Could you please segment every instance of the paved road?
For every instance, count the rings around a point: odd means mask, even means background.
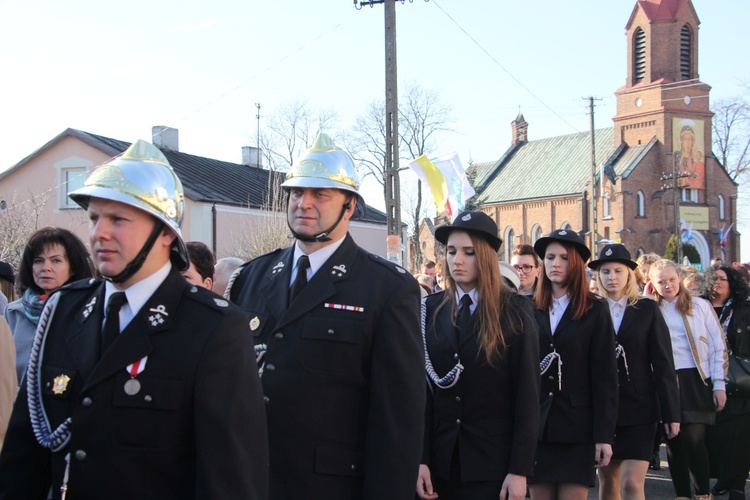
[[[675,497],[671,481],[666,455],[666,448],[663,444],[661,447],[661,468],[659,471],[649,470],[647,474],[645,492],[646,499],[651,500],[673,500]],[[598,499],[598,488],[590,488],[588,499],[593,500]],[[746,498],[750,500],[750,481],[746,485]],[[726,499],[728,496],[713,497],[717,500]],[[712,486],[714,481],[712,479]]]

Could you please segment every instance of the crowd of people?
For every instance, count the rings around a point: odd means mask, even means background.
[[[561,229],[512,250],[510,264],[497,260],[502,243],[496,223],[481,211],[466,211],[434,231],[446,254],[437,262],[427,262],[416,275],[359,247],[348,233],[350,220],[365,208],[352,159],[324,134],[296,161],[282,186],[287,195],[287,222],[295,244],[246,262],[231,257],[218,260],[204,243],[184,241],[180,229],[184,199],[181,184],[161,152],[147,142],[137,141],[123,155],[93,169],[82,187],[69,196],[88,213],[90,237],[88,247],[69,230],[44,227],[29,238],[18,271],[0,263],[0,499],[178,498],[317,499],[486,499],[583,500],[598,482],[600,499],[644,499],[646,472],[664,441],[676,498],[708,499],[712,493],[742,499],[750,466],[750,398],[727,390],[727,354],[750,356],[750,274],[746,265],[715,262],[703,273],[648,253],[635,260],[623,244],[606,244],[595,257],[576,231]]]

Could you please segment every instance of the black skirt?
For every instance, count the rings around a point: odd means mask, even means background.
[[[589,487],[595,486],[595,445],[591,443],[549,443],[540,441],[537,445],[534,468],[534,477],[528,479],[528,484],[564,484],[568,483],[579,484]]]
[[[680,396],[681,414],[681,424],[699,424],[714,425],[716,418],[716,412],[713,400],[713,395],[712,382],[710,378],[705,381],[701,380],[700,375],[696,367],[689,369],[680,369],[676,371],[677,375]]]
[[[657,428],[657,423],[649,423],[647,424],[617,427],[615,432],[615,436],[613,448],[613,459],[618,460],[638,460],[649,461],[653,455],[654,440]]]

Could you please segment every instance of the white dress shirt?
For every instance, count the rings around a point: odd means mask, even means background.
[[[569,304],[570,300],[569,296],[570,295],[566,294],[559,298],[553,298],[552,302],[552,306],[549,311],[550,325],[551,331],[554,336],[558,325],[560,321],[562,316],[566,310]]]
[[[608,298],[607,300],[614,328],[616,333],[618,333],[620,328],[623,317],[629,300],[627,296],[623,296],[620,300],[616,301]]]
[[[312,277],[325,263],[341,245],[343,243],[345,236],[340,239],[324,247],[309,254],[306,254],[302,251],[298,244],[295,244],[293,259],[293,267],[289,286],[291,287],[297,275],[299,257],[303,255],[308,255],[310,266],[307,270],[307,280],[309,281]]]

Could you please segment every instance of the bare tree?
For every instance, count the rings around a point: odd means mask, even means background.
[[[36,195],[29,191],[29,197],[23,201],[19,201],[18,192],[14,193],[11,202],[4,207],[0,213],[0,259],[9,263],[17,270],[25,247],[31,235],[40,228],[40,216],[49,200],[49,191]]]
[[[714,114],[712,122],[713,128],[713,144],[714,152],[732,179],[738,182],[750,171],[750,103],[745,95],[731,98],[718,100],[712,107]]]
[[[233,255],[247,261],[278,248],[289,246],[291,236],[286,221],[286,197],[281,186],[281,175],[268,175],[267,195],[263,205],[260,209],[258,214],[252,214],[245,218],[240,227],[233,231]]]
[[[263,154],[265,165],[272,170],[288,170],[303,150],[311,146],[320,132],[325,132],[331,135],[335,135],[335,128],[338,121],[338,113],[332,109],[312,109],[306,100],[297,99],[284,104],[277,110],[271,113],[263,123],[258,141],[257,133],[251,137],[251,144],[259,143]]]
[[[411,160],[429,152],[434,152],[440,134],[451,130],[449,125],[450,121],[451,108],[442,102],[439,93],[413,83],[406,86],[406,92],[399,97],[399,158],[406,160]],[[347,147],[365,171],[365,176],[372,175],[382,186],[385,200],[385,148],[384,101],[380,100],[369,104],[364,114],[357,117],[351,133],[346,138]],[[412,247],[417,254],[411,258],[417,266],[421,265],[421,248],[419,242],[419,225],[422,217],[422,190],[421,181],[416,182],[416,198],[409,203],[408,218],[412,231]],[[403,166],[400,170],[405,170],[408,166]],[[402,199],[406,196],[402,189]]]

